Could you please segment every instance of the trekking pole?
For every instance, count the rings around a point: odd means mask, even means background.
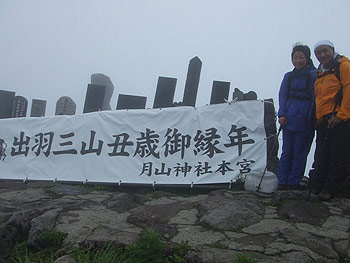
[[[257,191],[255,192],[259,192],[260,188],[261,188],[261,184],[262,182],[267,169],[270,162],[271,157],[274,149],[275,147],[276,141],[278,140],[279,136],[280,133],[283,127],[283,125],[280,125],[280,126],[277,133],[276,138],[273,143],[271,148],[270,153],[268,157],[267,163],[265,167],[260,181],[258,186],[257,187]]]

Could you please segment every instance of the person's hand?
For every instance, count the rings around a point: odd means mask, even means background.
[[[279,117],[278,121],[281,126],[285,125],[287,122],[287,121],[286,117],[282,116],[280,117]]]
[[[339,124],[342,120],[336,116],[332,116],[328,121],[328,125],[327,128],[330,129],[334,128],[335,126]]]

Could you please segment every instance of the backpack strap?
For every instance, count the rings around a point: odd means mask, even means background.
[[[291,83],[293,79],[294,71],[292,71],[288,78],[287,89],[288,97],[287,95],[288,99],[290,98],[291,84]]]
[[[321,78],[329,74],[334,74],[340,82],[340,67],[342,56],[338,55],[336,59],[332,62],[331,61],[331,66],[329,70],[325,72],[320,72],[320,70],[317,70],[317,78]]]
[[[333,111],[334,113],[338,105],[340,108],[343,97],[343,86],[341,82],[340,73],[340,63],[341,65],[340,59],[337,59],[335,65],[334,70],[334,74],[338,79],[340,82],[341,86],[339,90],[337,92],[334,97],[334,103],[335,103]]]
[[[291,90],[294,90],[291,88],[291,84],[294,76],[294,71],[292,71],[288,78],[288,99],[306,100],[311,100],[311,96],[309,87],[311,80],[311,75],[310,73],[306,75],[306,85],[304,89],[299,89],[302,90],[308,91],[309,95],[309,97],[305,96],[291,95]]]
[[[336,77],[337,77],[339,81],[341,81],[340,76],[340,61],[338,60],[336,60],[334,69],[334,73]]]

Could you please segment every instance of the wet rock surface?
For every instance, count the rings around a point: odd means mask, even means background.
[[[191,248],[186,257],[187,263],[232,263],[239,253],[246,254],[260,262],[341,262],[346,256],[350,257],[349,229],[350,225],[350,198],[335,198],[329,202],[321,203],[312,194],[310,202],[305,201],[309,191],[279,191],[271,195],[221,189],[181,189],[161,189],[111,186],[105,187],[87,187],[75,185],[40,182],[26,183],[10,181],[0,181],[0,258],[5,258],[16,243],[27,240],[32,246],[36,246],[40,234],[48,230],[53,229],[67,234],[62,251],[81,245],[86,245],[92,247],[101,246],[109,242],[122,246],[137,240],[142,229],[147,228],[160,233],[165,242],[170,244],[188,242]],[[73,262],[68,256],[63,254],[59,262]]]

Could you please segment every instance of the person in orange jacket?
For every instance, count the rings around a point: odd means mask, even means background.
[[[314,193],[318,194],[318,198],[322,201],[327,201],[334,197],[340,190],[343,182],[347,175],[348,168],[350,161],[350,60],[344,56],[339,55],[335,50],[333,43],[327,40],[323,40],[315,44],[314,51],[316,57],[320,63],[317,73],[317,78],[315,84],[315,96],[317,129],[315,158],[313,166],[315,168],[310,173],[311,185]]]

